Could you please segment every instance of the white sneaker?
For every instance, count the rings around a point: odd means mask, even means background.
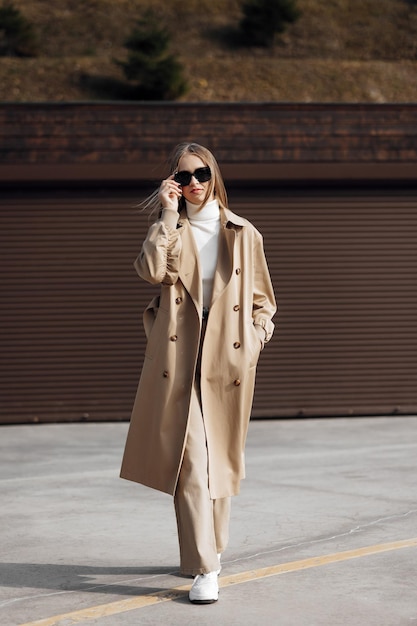
[[[218,599],[219,588],[218,587],[218,575],[217,570],[206,574],[200,574],[195,577],[194,581],[189,593],[189,598],[190,602],[198,604],[208,604],[216,602]]]

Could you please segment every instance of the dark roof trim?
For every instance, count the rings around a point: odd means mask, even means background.
[[[0,181],[97,180],[104,178],[110,181],[141,181],[159,179],[164,173],[163,163],[173,146],[180,141],[196,141],[209,147],[215,154],[227,179],[255,181],[271,180],[384,179],[417,179],[417,104],[297,104],[261,103],[60,103],[40,104],[0,104]]]

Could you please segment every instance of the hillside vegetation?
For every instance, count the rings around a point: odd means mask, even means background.
[[[33,58],[0,57],[0,101],[78,101],[112,97],[102,88],[108,78],[123,79],[121,69],[113,60],[126,58],[126,50],[123,45],[144,8],[152,5],[172,35],[172,49],[183,65],[189,89],[182,101],[404,102],[417,101],[417,3],[412,0],[297,0],[302,17],[277,38],[272,48],[244,48],[236,44],[236,30],[241,14],[239,0],[30,0],[15,0],[15,4],[33,24],[38,35],[38,56]]]

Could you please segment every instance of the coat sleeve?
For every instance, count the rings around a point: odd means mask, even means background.
[[[254,244],[254,285],[252,314],[255,326],[260,336],[261,342],[266,343],[271,339],[274,329],[274,325],[272,319],[277,309],[273,288],[263,246],[263,238],[257,231]]]
[[[140,253],[134,263],[135,268],[140,277],[152,284],[164,284],[169,285],[173,284],[177,281],[179,268],[179,261],[181,249],[181,238],[177,226],[178,219],[179,215],[170,210],[164,210],[160,218],[150,227],[145,240],[142,245]]]

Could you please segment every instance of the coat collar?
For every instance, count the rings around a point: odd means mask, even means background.
[[[224,227],[233,226],[243,227],[247,225],[247,221],[234,213],[229,209],[221,209],[221,214],[222,224]]]

